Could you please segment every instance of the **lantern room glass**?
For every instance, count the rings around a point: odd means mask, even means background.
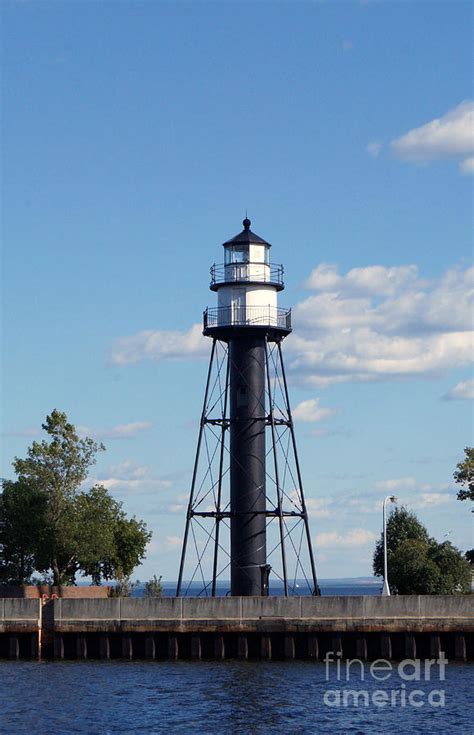
[[[227,265],[233,263],[249,263],[249,245],[234,245],[236,246],[225,247],[225,264]]]

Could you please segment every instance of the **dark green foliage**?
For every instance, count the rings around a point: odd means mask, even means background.
[[[406,539],[399,546],[396,551],[388,555],[388,577],[392,593],[405,594],[434,594],[438,593],[439,570],[435,562],[428,556],[429,544],[419,539]]]
[[[416,515],[402,506],[393,510],[387,523],[387,540],[388,578],[392,592],[400,594],[461,594],[470,592],[471,573],[469,563],[462,553],[449,542],[438,544],[428,533],[426,529],[418,520]],[[373,568],[375,576],[383,576],[383,537],[382,533],[374,552]]]
[[[132,596],[134,589],[139,586],[140,582],[137,579],[134,583],[129,576],[118,575],[116,578],[116,584],[111,588],[110,593],[110,597],[128,597]]]
[[[28,584],[35,569],[36,559],[34,552],[37,544],[41,539],[45,523],[45,516],[46,506],[45,497],[41,492],[21,481],[13,482],[4,480],[2,493],[0,497],[0,584],[12,584],[17,585]]]
[[[158,579],[154,574],[153,578],[146,582],[144,589],[144,597],[157,597],[161,596],[163,591],[162,580],[161,575]]]
[[[128,519],[122,509],[122,505],[109,496],[107,490],[101,486],[94,486],[88,494],[82,493],[78,498],[79,519],[78,526],[83,539],[78,556],[78,562],[81,569],[93,578],[94,583],[99,584],[101,579],[106,580],[114,579],[120,580],[129,578],[135,567],[144,559],[146,546],[152,535],[147,532],[145,523],[133,517]]]
[[[389,517],[387,524],[387,540],[388,560],[390,565],[390,559],[393,554],[398,548],[402,542],[410,539],[428,542],[429,538],[427,530],[419,521],[415,514],[409,511],[403,506],[394,508]],[[381,534],[375,549],[373,563],[374,575],[383,577],[383,535]]]
[[[28,581],[33,571],[52,574],[55,585],[74,584],[78,573],[92,577],[95,584],[109,579],[129,576],[144,557],[151,534],[147,532],[145,523],[134,518],[127,518],[121,504],[110,497],[104,487],[97,485],[86,492],[80,489],[98,452],[106,449],[89,438],[80,439],[64,413],[54,410],[42,427],[51,437],[50,441],[34,442],[28,450],[26,459],[16,458],[13,464],[18,477],[18,482],[5,482],[0,504],[0,521],[4,521],[0,533],[0,580],[16,583]]]
[[[431,542],[428,554],[430,559],[437,565],[440,574],[436,594],[445,594],[466,593],[470,593],[471,577],[471,571],[470,564],[462,553],[448,541],[439,544],[435,542]]]
[[[457,497],[460,500],[469,500],[474,501],[474,448],[470,447],[466,447],[464,451],[465,453],[465,459],[457,464],[457,468],[454,474],[455,482],[462,486],[458,492]]]

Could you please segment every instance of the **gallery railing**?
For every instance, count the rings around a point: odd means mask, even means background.
[[[209,307],[204,312],[204,329],[216,327],[231,326],[271,326],[287,330],[291,330],[291,309],[287,309],[279,307],[265,306],[236,306],[232,305],[227,307]]]
[[[282,265],[248,262],[244,263],[215,264],[210,268],[211,280],[211,287],[221,284],[236,282],[261,282],[276,285],[282,288],[284,285],[283,276],[284,270]]]

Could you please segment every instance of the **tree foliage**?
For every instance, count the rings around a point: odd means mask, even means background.
[[[30,581],[36,565],[35,547],[41,542],[44,526],[46,505],[44,495],[24,482],[3,481],[3,493],[0,496],[0,583],[20,584],[26,584]]]
[[[144,597],[157,597],[161,596],[163,591],[162,579],[161,575],[158,579],[155,574],[150,580],[145,583],[144,592]]]
[[[17,482],[5,482],[0,504],[0,541],[3,556],[0,560],[0,579],[15,583],[26,583],[34,570],[52,574],[55,585],[74,584],[78,573],[91,577],[95,585],[104,580],[128,576],[144,557],[146,548],[151,536],[143,521],[127,517],[120,503],[113,499],[103,486],[96,485],[88,491],[81,489],[90,468],[95,463],[97,453],[106,449],[89,438],[80,438],[64,413],[54,410],[41,427],[49,434],[50,441],[33,442],[25,459],[15,458],[13,465],[18,476]]]
[[[460,594],[469,592],[471,579],[470,564],[460,551],[449,542],[439,543],[429,535],[427,530],[414,514],[403,507],[393,509],[387,523],[387,552],[388,578],[392,591],[401,594]],[[383,576],[383,533],[381,535],[374,550],[373,568],[375,576]]]
[[[469,549],[471,550],[466,551],[465,556],[471,566],[474,565],[474,549]]]
[[[464,460],[458,463],[456,470],[454,473],[454,481],[462,486],[458,491],[457,498],[460,500],[470,500],[474,501],[474,448],[470,447],[466,447],[464,451],[465,452],[465,456]]]
[[[387,556],[389,561],[403,541],[415,540],[427,543],[430,538],[426,529],[420,522],[414,513],[409,511],[403,506],[393,508],[387,523]],[[373,562],[374,575],[378,576],[383,576],[384,566],[383,543],[383,533],[376,543]]]

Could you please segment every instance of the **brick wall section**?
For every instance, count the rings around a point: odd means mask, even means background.
[[[0,586],[0,599],[8,598],[39,599],[45,594],[50,598],[53,593],[59,597],[77,599],[81,598],[94,599],[100,599],[109,597],[111,586],[74,586],[58,588],[47,585],[27,585],[23,586]]]

